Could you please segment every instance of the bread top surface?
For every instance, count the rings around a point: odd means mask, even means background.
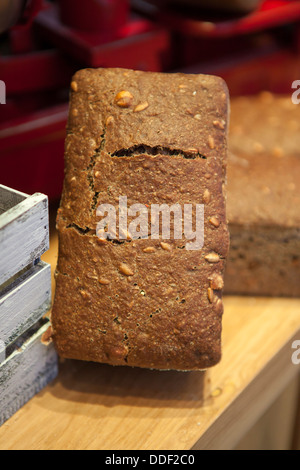
[[[75,73],[71,87],[70,107],[65,148],[65,181],[61,207],[62,211],[61,216],[68,223],[75,223],[82,227],[93,227],[95,223],[95,193],[101,191],[95,175],[103,174],[103,161],[110,167],[115,165],[115,157],[135,157],[143,153],[150,154],[149,160],[154,166],[157,155],[167,155],[185,159],[206,157],[207,171],[212,174],[222,172],[223,182],[225,178],[225,160],[227,148],[227,128],[228,94],[226,84],[217,77],[201,75],[167,74],[136,71],[121,69],[86,69]],[[129,93],[132,98],[129,106],[119,106],[117,96],[122,96],[122,92]]]
[[[227,180],[228,184],[227,209],[228,220],[232,224],[270,226],[299,227],[300,219],[300,106],[292,103],[291,96],[278,96],[265,92],[257,96],[233,98],[231,102],[231,118],[229,136],[229,147]]]
[[[205,155],[211,150],[209,143],[210,137],[216,138],[216,145],[219,140],[218,122],[214,127],[213,122],[219,120],[222,126],[226,126],[227,122],[223,121],[228,105],[228,92],[224,82],[221,78],[205,75],[196,75],[156,73],[119,69],[87,69],[77,72],[73,78],[69,127],[73,132],[85,126],[100,144],[101,135],[105,134],[105,141],[103,150],[111,154],[137,145],[160,146],[172,149],[179,149],[187,152],[196,150]],[[77,108],[77,114],[72,113]]]

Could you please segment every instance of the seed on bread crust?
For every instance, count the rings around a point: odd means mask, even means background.
[[[215,273],[211,276],[210,281],[210,287],[214,290],[219,290],[223,289],[224,285],[224,282],[222,276],[219,274]]]
[[[226,129],[225,128],[225,124],[224,121],[215,120],[214,122],[213,120],[213,125],[218,128],[222,130]]]
[[[126,108],[130,107],[133,101],[133,96],[129,91],[123,90],[116,95],[115,100],[116,104],[120,107],[122,107]]]
[[[210,148],[210,149],[214,149],[215,147],[215,142],[213,137],[209,135],[208,140],[208,144]]]
[[[78,90],[78,85],[76,81],[72,81],[71,84],[71,89],[75,92],[79,91]]]
[[[220,226],[220,222],[218,218],[215,216],[211,217],[209,220],[210,224],[217,228]]]
[[[150,246],[143,249],[144,254],[145,253],[151,253],[155,252],[155,248]]]
[[[204,203],[208,204],[209,203],[211,199],[211,195],[209,190],[207,189],[206,188],[203,194],[203,199]]]
[[[112,117],[111,115],[107,117],[106,122],[106,126],[110,125],[114,120],[113,115]]]
[[[205,260],[211,263],[218,263],[220,260],[220,258],[218,254],[214,252],[212,252],[210,253],[205,256]]]
[[[125,275],[128,276],[133,276],[134,274],[134,273],[130,267],[126,264],[125,263],[121,263],[121,265],[119,267],[120,272]]]
[[[145,102],[139,103],[139,104],[135,106],[134,111],[135,112],[140,112],[146,109],[147,107],[148,109],[149,104],[146,100]]]
[[[213,290],[210,286],[207,290],[207,294],[209,302],[212,303],[213,303],[215,295],[214,297],[214,293]]]
[[[163,242],[160,243],[160,244],[162,248],[163,249],[167,251],[171,251],[172,248],[170,244]]]

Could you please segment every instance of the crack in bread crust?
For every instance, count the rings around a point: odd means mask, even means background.
[[[111,157],[126,157],[130,156],[134,157],[138,155],[150,155],[154,156],[158,155],[177,156],[181,156],[187,159],[194,159],[198,157],[204,159],[208,158],[195,150],[185,151],[178,149],[173,149],[169,147],[156,146],[152,147],[148,145],[141,145],[136,145],[126,149],[126,148],[118,150],[112,153]]]

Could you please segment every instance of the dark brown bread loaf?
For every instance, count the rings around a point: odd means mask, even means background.
[[[229,138],[228,185],[227,212],[229,221],[231,244],[225,279],[225,293],[277,296],[300,296],[300,129],[300,105],[293,104],[290,96],[278,96],[265,92],[258,96],[234,98],[231,102],[231,122]]]
[[[78,72],[73,79],[65,151],[65,181],[57,222],[59,233],[59,256],[56,277],[56,291],[52,317],[55,344],[60,355],[64,357],[121,365],[180,370],[204,369],[217,363],[221,358],[222,295],[224,267],[229,241],[223,190],[226,168],[228,94],[224,83],[220,78],[198,75],[164,74],[117,69],[86,69]],[[100,204],[118,205],[119,196],[127,196],[128,207],[137,202],[149,207],[153,204],[181,204],[204,204],[205,217],[204,230],[204,247],[200,250],[186,250],[187,239],[155,239],[149,238],[100,240],[95,232],[99,219],[95,211]]]

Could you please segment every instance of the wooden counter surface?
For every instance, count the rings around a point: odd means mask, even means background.
[[[300,340],[300,299],[257,298],[247,297],[226,297],[223,327],[223,357],[221,363],[206,372],[163,372],[66,360],[60,364],[60,373],[56,380],[36,396],[0,428],[0,449],[69,449],[140,450],[230,449],[234,447],[245,433],[271,404],[293,377],[300,373],[300,365],[293,365],[291,358],[293,353],[292,344],[294,340]],[[51,263],[53,273],[57,255],[57,240],[53,236],[50,249],[42,259]]]

